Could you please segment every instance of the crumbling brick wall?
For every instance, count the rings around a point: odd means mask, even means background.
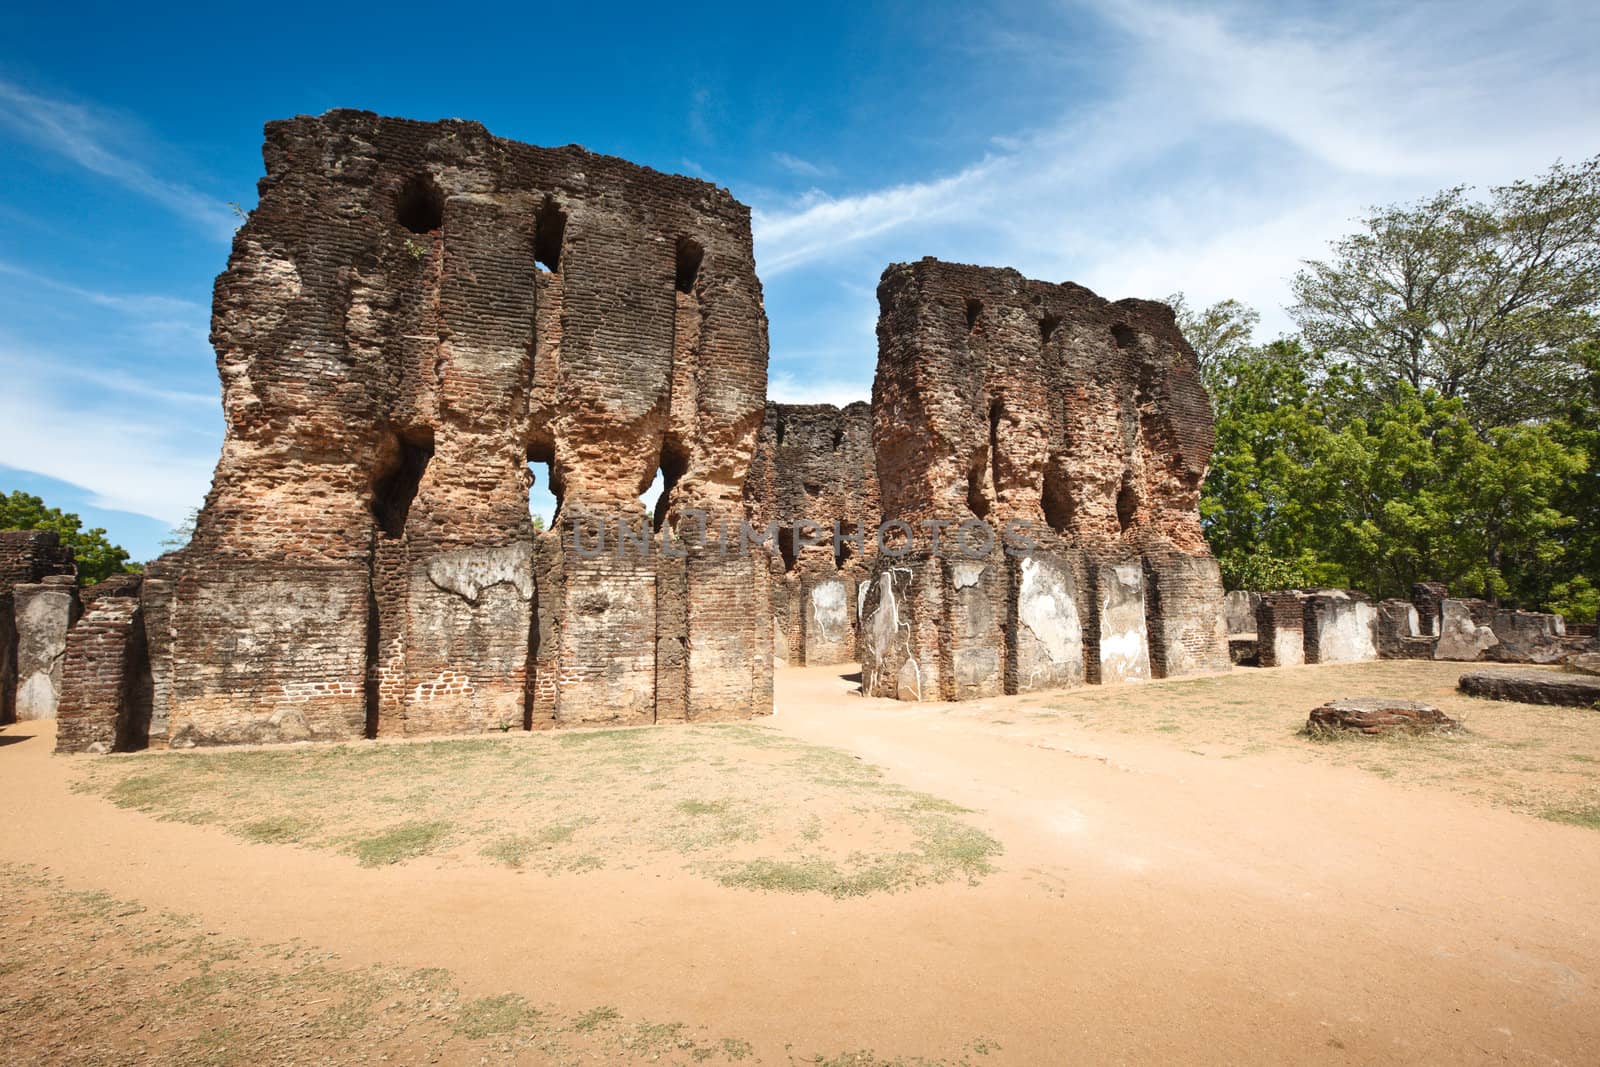
[[[139,599],[109,596],[99,599],[67,634],[62,698],[59,705],[56,750],[60,752],[84,752],[101,753],[142,748],[147,744],[152,701],[151,676]]]
[[[227,271],[216,282],[213,330],[228,430],[210,493],[182,562],[152,590],[171,636],[164,654],[166,738],[179,745],[753,715],[771,709],[767,562],[692,551],[689,559],[578,558],[570,549],[571,526],[678,525],[686,508],[737,521],[764,405],[767,343],[746,208],[721,189],[570,147],[546,150],[493,137],[473,122],[423,123],[341,111],[268,124],[259,205],[236,236]],[[559,506],[554,530],[536,536],[527,513],[532,464],[547,464]],[[653,516],[638,499],[659,470],[667,486]]]
[[[777,523],[779,545],[773,559],[772,602],[775,660],[798,665],[838,664],[855,660],[858,635],[858,587],[870,575],[879,511],[871,406],[864,401],[845,406],[768,404],[745,492],[753,522],[764,528]],[[816,530],[796,523],[816,523]]]
[[[1011,520],[1029,523],[1039,548],[1025,559],[994,552],[983,562],[932,552],[925,540],[903,557],[880,559],[863,607],[864,683],[876,695],[955,699],[1062,685],[1180,675],[1229,667],[1220,575],[1201,532],[1197,503],[1214,441],[1211,412],[1195,358],[1165,304],[1134,300],[1107,302],[1081,286],[1030,281],[1014,271],[925,261],[888,267],[880,283],[879,360],[873,395],[874,436],[884,516],[913,524],[981,519],[999,532]]]
[[[58,532],[45,530],[0,530],[0,724],[15,722],[17,717],[16,703],[18,684],[18,630],[15,609],[15,586],[23,584],[35,584],[52,575],[77,575],[72,548],[61,545]]]

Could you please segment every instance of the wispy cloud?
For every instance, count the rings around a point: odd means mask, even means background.
[[[121,375],[87,376],[33,351],[19,351],[0,337],[0,360],[8,386],[0,392],[0,453],[8,464],[76,485],[90,492],[96,506],[131,512],[174,524],[202,501],[209,484],[221,424],[220,406],[213,397],[214,415],[200,419],[197,396],[150,387]]]
[[[794,174],[806,177],[817,178],[825,177],[835,173],[834,168],[830,167],[824,167],[786,152],[779,151],[772,153],[771,159],[781,168]]]
[[[1418,196],[1444,185],[1501,181],[1538,172],[1559,156],[1583,157],[1600,146],[1600,72],[1591,57],[1600,40],[1600,6],[1558,2],[1513,12],[1491,3],[1366,3],[1298,8],[1259,1],[1211,8],[1128,0],[1087,0],[1045,9],[1040,20],[1089,11],[1111,37],[1115,62],[1104,64],[1096,92],[1059,101],[1058,117],[1031,130],[990,130],[990,153],[942,175],[844,196],[765,200],[754,213],[758,263],[764,276],[805,276],[931,255],[1017,267],[1033,277],[1077,280],[1111,296],[1155,296],[1181,289],[1198,302],[1233,295],[1261,307],[1266,334],[1285,328],[1286,280],[1301,258],[1318,255],[1369,205]],[[1037,49],[1027,60],[1047,83],[1061,41],[1045,33],[995,39],[995,50]],[[856,320],[856,307],[817,308],[816,317]],[[853,346],[869,353],[874,339],[862,328]],[[786,353],[774,346],[779,371]]]
[[[992,190],[989,184],[997,171],[1005,169],[1006,160],[985,160],[955,175],[931,181],[905,184],[853,196],[834,198],[812,191],[794,211],[754,209],[752,221],[758,246],[758,264],[764,275],[773,275],[831,254],[846,247],[914,223],[925,224],[956,211],[969,212],[986,201]]]
[[[120,148],[114,120],[107,114],[87,106],[31,93],[8,81],[0,80],[0,127],[40,149],[56,154],[87,170],[118,183],[190,220],[222,240],[230,239],[239,221],[224,203],[185,184],[161,177]]]
[[[121,294],[96,291],[48,277],[4,261],[0,261],[0,273],[34,285],[125,314],[143,317],[174,317],[185,316],[203,319],[209,315],[209,310],[191,300],[156,294]]]
[[[850,403],[870,399],[871,379],[862,380],[807,378],[803,381],[793,373],[777,372],[769,377],[768,398],[772,402],[794,404],[831,404],[841,407]]]

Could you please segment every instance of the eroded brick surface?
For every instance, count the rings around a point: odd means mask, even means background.
[[[145,747],[153,693],[139,599],[128,597],[101,597],[67,634],[62,697],[59,705],[56,747],[57,752],[107,752]]]
[[[772,615],[776,658],[793,665],[846,663],[856,659],[859,611],[858,587],[869,576],[880,512],[870,405],[859,401],[841,409],[830,405],[768,404],[745,492],[755,524],[778,524],[779,547],[772,564]],[[807,521],[818,525],[814,528],[794,524]],[[835,523],[841,536],[835,545]]]
[[[742,519],[744,482],[764,412],[767,330],[751,250],[748,210],[721,189],[570,147],[544,149],[495,138],[474,122],[423,123],[341,111],[268,124],[259,205],[237,235],[228,267],[216,284],[213,330],[228,430],[211,491],[184,557],[148,585],[158,741],[187,745],[743,716],[771,709],[766,561],[576,558],[567,544],[570,522],[674,526],[685,508]],[[533,477],[548,477],[560,504],[556,530],[535,534],[526,499]],[[669,485],[655,516],[639,500],[659,470]]]
[[[1171,676],[1229,668],[1220,574],[1201,533],[1197,503],[1214,441],[1211,411],[1194,356],[1166,306],[1143,300],[1105,301],[1081,286],[1030,281],[1014,271],[925,261],[888,267],[879,286],[879,364],[873,392],[874,439],[883,515],[913,524],[981,519],[1000,532],[1010,520],[1030,523],[1048,582],[997,552],[978,564],[934,555],[925,543],[905,558],[879,560],[863,604],[863,671],[869,693],[907,699],[958,698],[1024,690],[1032,679],[1107,681]],[[1082,631],[1081,645],[1054,635],[1037,642],[1043,617]]]

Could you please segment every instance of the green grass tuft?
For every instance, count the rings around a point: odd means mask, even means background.
[[[541,1015],[520,996],[512,994],[483,997],[463,1003],[454,1026],[456,1032],[473,1039],[498,1036],[516,1032],[537,1022]]]
[[[1578,826],[1594,830],[1600,830],[1600,805],[1575,808],[1548,808],[1540,812],[1541,817],[1551,821]]]
[[[347,850],[354,855],[362,866],[371,867],[391,865],[429,853],[450,833],[451,824],[444,821],[426,821],[404,824],[375,835],[352,842]]]

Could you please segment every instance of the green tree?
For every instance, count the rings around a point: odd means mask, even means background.
[[[1196,353],[1203,376],[1210,388],[1214,376],[1224,364],[1245,358],[1252,348],[1254,331],[1259,324],[1260,316],[1256,310],[1234,299],[1223,299],[1203,309],[1190,308],[1182,291],[1168,297],[1167,302],[1173,309],[1180,329]]]
[[[1318,551],[1322,541],[1309,524],[1316,518],[1307,508],[1305,485],[1308,467],[1313,463],[1327,417],[1328,395],[1336,389],[1312,379],[1309,356],[1296,340],[1281,340],[1259,348],[1241,348],[1221,357],[1209,374],[1216,421],[1216,446],[1201,502],[1202,521],[1229,588],[1267,589],[1341,583],[1345,578],[1339,568]]]
[[[1547,426],[1493,427],[1485,437],[1474,430],[1461,401],[1402,389],[1395,400],[1378,407],[1369,418],[1354,418],[1339,428],[1319,427],[1311,462],[1300,485],[1307,529],[1321,539],[1322,552],[1342,569],[1354,586],[1378,596],[1404,595],[1415,580],[1442,580],[1461,590],[1498,598],[1514,591],[1507,575],[1510,558],[1526,558],[1551,566],[1564,552],[1559,533],[1575,521],[1554,505],[1559,492],[1584,463],[1584,455],[1563,446]]]
[[[110,542],[103,528],[83,529],[80,516],[46,506],[41,498],[19,491],[0,493],[0,529],[53,530],[60,534],[62,543],[72,547],[77,562],[80,582],[94,583],[116,573],[135,572],[141,569],[138,565],[130,565],[128,551]]]
[[[1583,342],[1600,334],[1600,156],[1574,166],[1558,163],[1538,179],[1493,188],[1488,203],[1471,200],[1465,187],[1452,188],[1415,204],[1380,208],[1363,221],[1362,231],[1335,243],[1331,260],[1309,260],[1292,281],[1296,303],[1292,309],[1306,343],[1330,363],[1359,369],[1377,402],[1395,399],[1402,384],[1419,395],[1431,389],[1446,399],[1460,399],[1477,430],[1560,414],[1583,372],[1576,356]]]

